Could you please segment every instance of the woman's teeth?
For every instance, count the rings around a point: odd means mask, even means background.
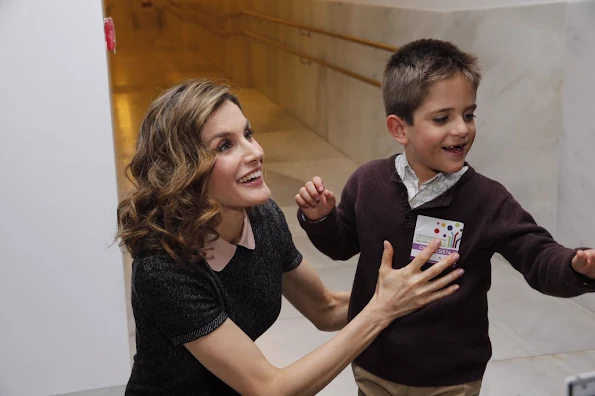
[[[239,180],[240,183],[245,183],[257,178],[261,176],[262,172],[259,170],[260,171],[253,172]]]

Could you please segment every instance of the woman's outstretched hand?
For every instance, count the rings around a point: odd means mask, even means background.
[[[445,270],[455,264],[459,257],[458,254],[453,254],[435,264],[423,272],[422,267],[431,257],[440,246],[440,240],[435,240],[405,267],[396,270],[392,268],[393,250],[392,246],[388,241],[384,241],[384,250],[375,293],[371,301],[380,309],[385,312],[386,318],[391,321],[395,319],[406,315],[423,307],[432,302],[452,294],[459,288],[457,284],[449,285],[463,275],[464,270],[458,269],[440,278],[433,280]]]

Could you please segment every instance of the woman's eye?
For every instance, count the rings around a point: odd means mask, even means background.
[[[253,129],[250,128],[245,131],[245,135],[244,135],[246,139],[251,139],[253,137],[254,133]]]
[[[227,141],[222,141],[224,142],[221,142],[217,149],[218,149],[219,152],[223,152],[228,150],[231,148],[231,144]]]
[[[473,114],[469,114],[465,116],[465,118],[468,122],[472,121],[477,117]]]

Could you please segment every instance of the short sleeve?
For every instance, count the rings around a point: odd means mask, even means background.
[[[272,199],[269,202],[273,211],[273,217],[276,224],[275,228],[276,232],[272,235],[274,242],[281,253],[282,260],[281,261],[282,271],[287,272],[293,270],[302,262],[303,258],[302,254],[298,250],[295,245],[284,214],[277,204]]]
[[[174,346],[193,341],[208,334],[220,326],[228,317],[224,310],[213,275],[198,265],[186,265],[177,263],[170,259],[160,258],[145,258],[134,265],[132,283],[132,298],[155,325]]]

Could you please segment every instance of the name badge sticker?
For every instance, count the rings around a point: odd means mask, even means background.
[[[441,245],[428,261],[428,263],[434,264],[450,255],[459,251],[460,244],[462,237],[464,224],[460,222],[445,220],[426,216],[418,215],[411,252],[411,259],[415,258],[418,254],[428,246],[434,239],[441,239]]]

